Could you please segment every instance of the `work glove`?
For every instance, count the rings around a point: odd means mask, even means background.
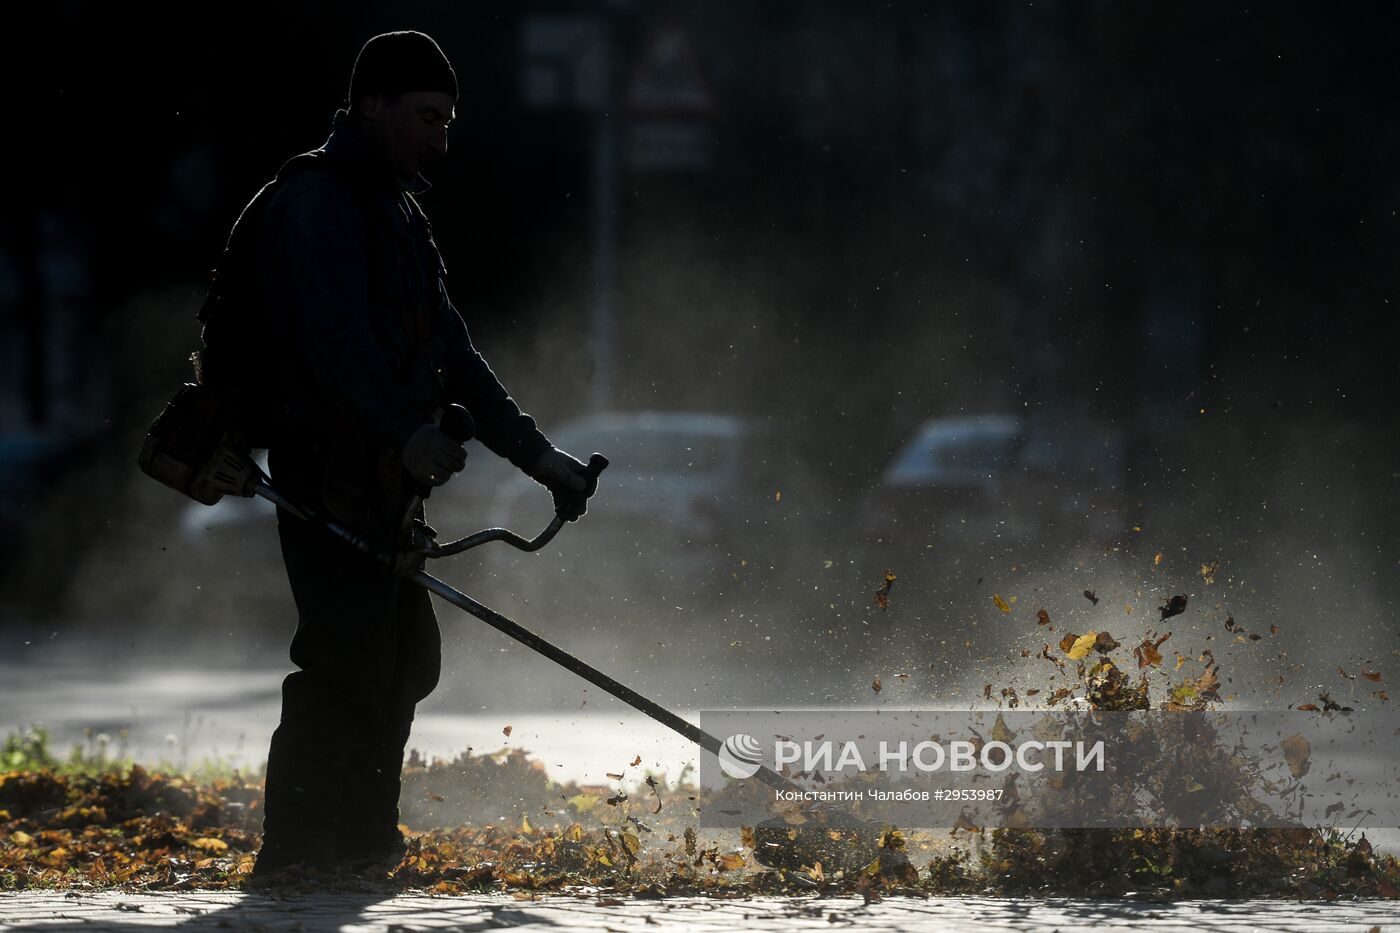
[[[553,497],[556,512],[571,523],[586,513],[586,500],[596,492],[597,481],[588,474],[586,465],[560,449],[552,447],[541,454],[529,472],[531,477],[549,489]]]
[[[439,486],[447,482],[451,475],[463,469],[466,462],[466,452],[463,445],[446,434],[433,424],[425,424],[411,435],[402,452],[402,459],[404,466],[414,481],[426,486]]]

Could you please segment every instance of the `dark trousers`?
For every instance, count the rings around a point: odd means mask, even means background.
[[[272,738],[267,768],[261,863],[307,862],[325,864],[382,854],[400,842],[398,806],[403,757],[416,705],[436,687],[440,671],[440,635],[428,593],[316,527],[279,508],[278,529],[282,552],[299,619],[289,652],[298,669],[283,680],[281,721]]]

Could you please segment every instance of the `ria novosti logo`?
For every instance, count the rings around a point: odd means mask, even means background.
[[[717,755],[722,771],[731,778],[746,779],[755,775],[761,766],[762,758],[762,749],[758,740],[749,734],[737,733],[726,738]]]

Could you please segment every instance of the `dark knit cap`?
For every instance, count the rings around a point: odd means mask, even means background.
[[[448,60],[434,39],[418,31],[405,30],[380,34],[369,39],[358,54],[350,79],[349,102],[352,111],[360,97],[378,94],[393,94],[420,91],[439,91],[458,97],[457,78]]]

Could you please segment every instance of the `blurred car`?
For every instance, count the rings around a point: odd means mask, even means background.
[[[760,420],[714,413],[616,411],[591,414],[566,423],[551,432],[553,443],[585,460],[595,450],[610,458],[610,467],[602,474],[599,493],[578,528],[567,527],[550,546],[573,583],[682,596],[701,592],[714,597],[742,582],[739,570],[779,560],[812,535],[821,496],[814,474],[798,463],[779,433]],[[495,524],[533,535],[553,517],[551,499],[532,480],[518,474],[500,485],[489,516]]]
[[[1035,543],[1054,532],[1094,541],[1121,530],[1122,440],[1118,432],[1061,418],[1033,420],[1025,416],[992,414],[977,416],[944,417],[927,420],[901,448],[860,503],[857,525],[867,545],[972,547],[995,541],[1011,545]]]

